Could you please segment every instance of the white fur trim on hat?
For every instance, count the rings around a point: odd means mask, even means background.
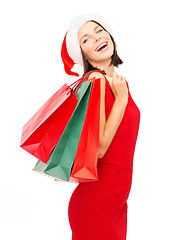
[[[69,55],[73,60],[74,62],[83,66],[83,61],[80,47],[78,39],[78,32],[81,26],[88,21],[94,20],[95,21],[99,23],[112,35],[113,33],[113,31],[111,27],[103,18],[96,14],[85,14],[83,15],[79,15],[72,20],[69,25],[68,34],[67,32],[66,42],[67,50]]]

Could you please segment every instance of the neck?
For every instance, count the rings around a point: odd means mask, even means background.
[[[111,60],[99,63],[95,64],[97,63],[91,63],[92,65],[100,69],[100,70],[104,70],[107,76],[112,77],[114,70],[114,65],[110,65],[110,61]]]
[[[105,71],[106,75],[110,77],[112,77],[114,70],[114,65],[109,66],[105,65],[107,66],[102,66],[104,71]]]

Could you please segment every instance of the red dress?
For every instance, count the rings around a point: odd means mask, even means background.
[[[127,231],[127,201],[131,187],[132,179],[133,158],[139,126],[140,118],[140,112],[133,100],[130,94],[128,86],[128,94],[129,92],[128,103],[123,118],[113,139],[108,149],[103,158],[98,159],[98,181],[86,183],[80,183],[75,189],[70,199],[68,209],[69,222],[72,232],[72,240],[125,240]],[[106,78],[105,110],[106,112],[106,120],[108,117],[115,99],[111,91],[109,83]]]

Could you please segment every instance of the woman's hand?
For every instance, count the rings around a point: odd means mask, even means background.
[[[114,96],[116,101],[124,102],[126,105],[128,101],[128,90],[126,82],[126,78],[121,76],[122,75],[117,75],[117,74],[114,70],[112,78],[107,76],[107,80],[109,81],[110,85],[110,87]]]
[[[106,120],[105,104],[106,82],[104,75],[98,72],[94,72],[89,75],[90,79],[95,77],[100,79],[101,90],[100,103],[100,118],[99,139],[99,153],[98,158],[102,158],[103,157],[112,141],[121,122],[126,108],[128,96],[128,91],[127,86],[125,80],[126,79],[121,77],[123,76],[119,76],[118,77],[116,73],[114,73],[112,78],[106,76],[106,78],[109,82],[111,87],[111,89],[115,97],[115,100],[111,110],[107,119]]]

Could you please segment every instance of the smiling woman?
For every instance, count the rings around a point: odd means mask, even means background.
[[[140,113],[130,94],[128,84],[125,78],[115,72],[114,67],[124,62],[118,56],[115,42],[111,34],[112,31],[108,24],[100,17],[96,15],[85,15],[79,16],[72,20],[67,35],[64,40],[62,49],[62,59],[67,73],[71,75],[76,75],[70,70],[75,63],[80,63],[84,68],[84,75],[91,70],[97,70],[89,72],[88,80],[95,79],[100,79],[100,112],[99,135],[99,148],[97,169],[98,173],[98,181],[84,183],[80,183],[75,189],[70,199],[68,209],[69,222],[72,232],[72,240],[126,240],[127,226],[127,201],[131,187],[133,162],[134,151],[139,127]]]
[[[108,65],[106,64],[111,65],[117,67],[118,65],[123,63],[123,62],[119,57],[117,53],[116,44],[112,36],[109,32],[105,30],[103,26],[97,22],[95,21],[89,21],[84,24],[79,30],[78,35],[79,42],[81,49],[83,60],[84,73],[89,72],[87,71],[103,69]],[[85,32],[89,32],[83,35],[81,35]]]

